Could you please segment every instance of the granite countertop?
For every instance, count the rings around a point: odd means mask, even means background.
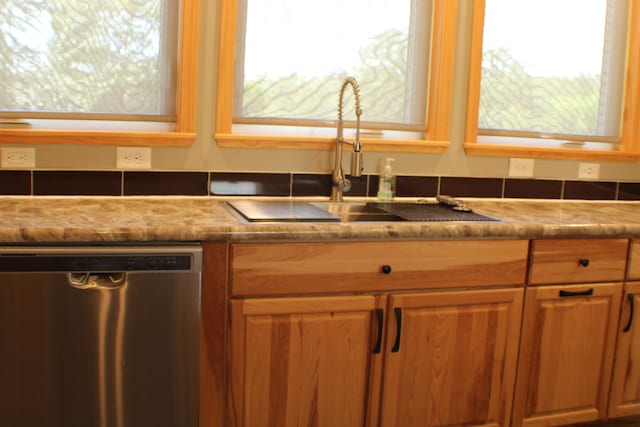
[[[0,197],[0,241],[5,244],[28,243],[47,243],[162,242],[221,240],[344,239],[433,239],[502,238],[579,237],[640,237],[640,202],[564,201],[497,199],[464,199],[475,211],[502,219],[502,222],[376,222],[344,223],[268,223],[250,224],[240,220],[226,209],[221,199],[210,197]]]

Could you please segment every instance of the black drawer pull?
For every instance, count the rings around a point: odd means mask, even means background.
[[[394,308],[394,311],[396,319],[397,328],[397,332],[394,345],[391,351],[392,352],[398,352],[400,348],[401,333],[402,325],[402,309],[398,307],[399,308]]]
[[[380,353],[381,349],[383,329],[383,321],[384,313],[383,309],[377,309],[375,310],[378,326],[378,333],[376,343],[372,353],[376,354]]]
[[[560,290],[559,292],[559,296],[562,297],[574,297],[585,296],[589,296],[593,295],[594,289],[592,288],[587,290],[578,292]]]
[[[589,259],[581,259],[580,258],[579,263],[582,267],[588,267],[590,263]]]
[[[382,273],[384,273],[386,275],[390,274],[392,271],[392,267],[389,265],[383,265],[381,269]]]
[[[629,317],[628,322],[623,331],[625,333],[629,332],[631,329],[633,321],[634,315],[634,295],[632,294],[628,294],[628,297],[630,309],[630,313]]]

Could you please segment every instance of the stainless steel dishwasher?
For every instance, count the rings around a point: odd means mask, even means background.
[[[162,426],[198,427],[198,380],[200,299],[202,256],[200,246],[159,246],[87,247],[65,246],[61,247],[0,247],[0,425],[15,427],[119,427]]]

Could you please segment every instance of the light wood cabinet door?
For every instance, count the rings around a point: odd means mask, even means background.
[[[619,326],[613,375],[609,406],[609,417],[621,417],[640,414],[640,323],[640,282],[625,283],[625,292],[622,302],[622,308]]]
[[[622,283],[564,286],[550,286],[530,288],[526,290],[525,305],[513,419],[514,426],[554,426],[595,420],[605,418],[612,367],[622,288]]]
[[[627,280],[640,280],[640,239],[635,239],[631,241],[630,248],[629,262]]]
[[[494,290],[457,291],[396,295],[390,296],[385,354],[381,419],[381,427],[423,427],[472,425],[477,426],[509,426],[515,374],[523,295],[523,289],[498,289]]]
[[[230,401],[228,405],[228,422],[229,426],[256,427],[354,427],[372,425],[373,420],[367,420],[367,412],[376,412],[371,406],[377,404],[375,395],[380,391],[370,384],[380,375],[382,352],[374,353],[376,344],[382,340],[382,306],[385,302],[384,297],[364,296],[346,297],[318,297],[233,300],[231,308],[231,346]]]

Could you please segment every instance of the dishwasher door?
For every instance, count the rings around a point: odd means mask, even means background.
[[[144,247],[116,247],[0,248],[0,425],[16,427],[138,427],[143,426],[198,427],[198,384],[201,265],[201,248],[193,246]]]

